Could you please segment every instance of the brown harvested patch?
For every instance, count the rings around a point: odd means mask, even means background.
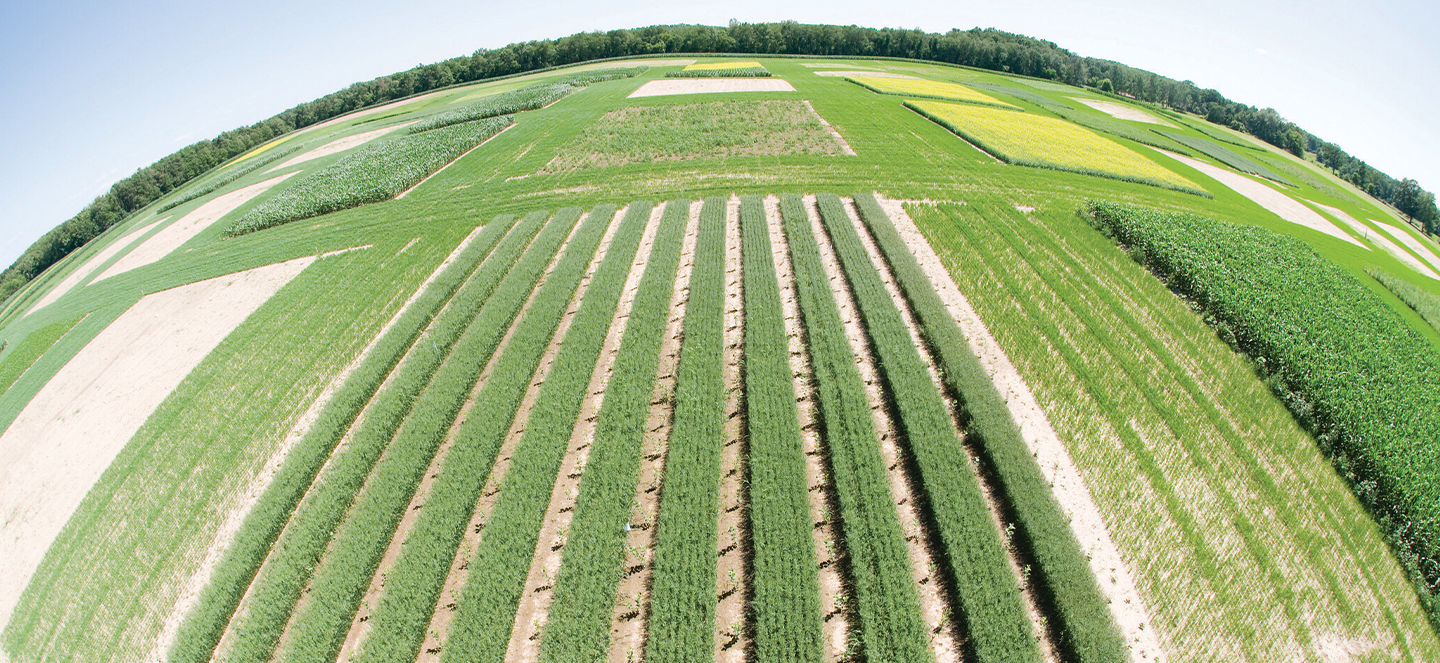
[[[627,98],[693,94],[751,92],[792,92],[796,90],[786,81],[776,78],[693,78],[691,79],[662,79],[649,81],[630,94]]]
[[[841,572],[845,562],[840,557],[838,524],[834,517],[838,510],[838,497],[827,466],[827,456],[820,437],[816,399],[812,389],[813,375],[800,321],[796,289],[777,198],[769,195],[765,200],[767,224],[781,289],[782,305],[789,345],[788,349],[807,469],[811,517],[815,525],[812,531],[818,568],[821,607],[825,612],[822,628],[825,661],[844,661],[849,650],[849,624],[853,617],[853,602],[847,604],[840,601],[846,592],[846,580]]]
[[[727,203],[726,226],[726,278],[724,332],[724,383],[727,391],[726,406],[725,441],[721,456],[720,511],[718,520],[717,585],[715,660],[722,663],[744,663],[752,649],[746,622],[746,612],[751,590],[749,586],[752,541],[749,530],[748,505],[743,485],[748,449],[743,441],[746,421],[741,404],[741,363],[743,327],[739,209],[739,197],[732,197]]]
[[[650,584],[659,490],[673,417],[676,370],[678,366],[682,324],[698,232],[699,202],[692,206],[682,246],[674,290],[657,372],[658,376],[642,443],[634,510],[626,543],[628,552],[624,562],[626,569],[618,587],[612,615],[612,639],[608,659],[611,663],[630,663],[642,657],[648,616]]]
[[[850,345],[857,359],[857,366],[863,379],[875,429],[879,434],[880,450],[888,469],[889,485],[899,521],[903,528],[923,617],[931,634],[932,651],[939,663],[959,662],[960,654],[955,624],[947,619],[948,607],[940,584],[930,571],[937,566],[932,554],[932,535],[924,528],[915,503],[914,486],[919,480],[910,476],[905,458],[896,443],[898,429],[885,402],[876,365],[878,360],[871,352],[858,310],[838,259],[828,240],[813,196],[806,196],[805,201],[812,228],[818,240],[823,263],[840,311]]]
[[[1068,450],[1059,438],[1033,393],[965,296],[961,293],[947,269],[911,219],[901,202],[876,196],[917,259],[969,342],[971,351],[975,353],[1005,399],[1014,418],[1061,506],[1070,517],[1072,530],[1086,553],[1103,595],[1108,599],[1112,614],[1132,651],[1152,660],[1166,659],[1154,628],[1144,628],[1153,622],[1136,586],[1135,578],[1120,553],[1094,500]]]
[[[540,641],[553,597],[553,582],[558,576],[570,524],[604,396],[643,271],[664,207],[656,206],[652,211],[632,264],[592,378],[555,485],[517,612],[505,660],[530,662],[538,660]],[[603,257],[623,214],[617,214],[598,254]]]
[[[0,559],[5,559],[7,571],[0,580],[0,623],[7,622],[24,588],[51,543],[92,486],[154,410],[206,355],[260,306],[317,258],[311,256],[259,267],[182,286],[143,297],[97,335],[48,381],[21,411],[0,439]]]
[[[767,100],[763,101],[725,101],[694,104],[625,107],[608,112],[586,129],[540,170],[541,175],[591,168],[615,167],[630,164],[731,157],[791,155],[833,155],[845,153],[845,146],[805,101]]]
[[[343,137],[302,153],[266,171],[267,173],[281,170],[316,159],[332,155],[359,146],[419,121],[415,120]]]
[[[33,306],[29,310],[27,314],[54,302],[78,284],[111,258],[145,235],[150,230],[171,217],[167,216],[137,229],[114,241],[74,271],[52,289]]]
[[[909,75],[869,70],[834,70],[830,71],[818,71],[812,72],[817,75],[827,77],[852,77],[859,76],[880,78],[918,79],[918,77]]]

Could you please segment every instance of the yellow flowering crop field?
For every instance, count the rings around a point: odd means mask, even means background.
[[[762,68],[761,63],[754,61],[747,61],[745,62],[698,63],[685,66],[683,71],[701,71],[712,70],[735,69],[743,69]]]
[[[916,79],[887,77],[855,76],[847,79],[878,93],[916,97],[925,97],[1001,107],[1019,110],[1015,107],[962,84]]]
[[[1207,196],[1199,186],[1148,158],[1117,143],[1076,125],[1062,120],[1025,113],[973,106],[930,101],[907,101],[906,105],[1007,163],[1076,172],[1153,185]]]

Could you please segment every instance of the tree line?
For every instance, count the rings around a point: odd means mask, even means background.
[[[514,43],[376,78],[296,106],[268,119],[188,146],[121,180],[75,216],[45,234],[0,275],[0,298],[7,298],[40,273],[116,223],[209,170],[273,138],[358,109],[445,87],[597,59],[682,53],[742,53],[788,55],[898,57],[949,63],[1098,88],[1176,110],[1201,115],[1213,122],[1241,130],[1298,155],[1315,151],[1319,162],[1373,196],[1393,205],[1429,233],[1440,233],[1440,215],[1433,195],[1412,179],[1396,180],[1286,120],[1272,108],[1260,109],[1226,99],[1221,93],[1114,62],[1075,55],[1051,42],[989,28],[930,33],[918,30],[782,23],[745,23],[732,20],[727,27],[676,25],[580,33],[556,39]]]

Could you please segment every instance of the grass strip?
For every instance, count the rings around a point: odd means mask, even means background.
[[[783,195],[781,207],[814,374],[819,413],[840,508],[839,518],[844,539],[841,543],[855,593],[859,652],[867,660],[901,662],[933,660],[910,568],[909,553],[890,492],[888,477],[862,381],[804,204],[798,194]]]
[[[178,206],[206,195],[259,169],[291,155],[299,151],[301,146],[297,145],[288,149],[279,151],[269,156],[235,168],[223,174],[218,174],[187,190],[172,200],[159,207],[154,211],[158,215]]]
[[[464,437],[466,443],[453,445],[427,498],[424,509],[407,537],[400,555],[386,577],[385,590],[371,619],[372,628],[357,658],[362,662],[415,660],[480,491],[488,479],[498,452],[518,408],[482,412],[506,412],[512,416],[484,416],[485,434]],[[515,500],[529,489],[521,506],[529,516],[537,507],[542,516],[567,442],[597,358],[648,215],[637,207],[625,216],[602,263],[591,280],[534,409],[504,487],[511,500],[500,499],[514,511]],[[492,372],[493,377],[477,396],[475,407],[487,406],[498,389],[510,396],[517,388],[522,395],[535,368],[526,373],[519,362],[533,356],[538,366],[537,344],[541,353],[550,340],[542,331],[546,312],[537,299],[533,312],[541,317],[532,321],[528,315]],[[504,573],[525,577],[541,520],[536,516],[528,533],[532,544],[526,560],[513,561]],[[614,207],[604,205],[590,212],[596,222],[613,218]],[[505,527],[497,525],[486,532],[485,543]],[[490,521],[505,517],[498,506]],[[516,347],[515,340],[535,342]],[[549,482],[543,480],[548,468]],[[520,355],[511,355],[512,346]],[[510,372],[499,378],[502,369]]]
[[[589,291],[570,327],[559,353],[545,382],[517,447],[469,569],[441,655],[441,661],[504,661],[514,622],[514,617],[535,550],[535,543],[554,485],[554,480],[608,326],[635,249],[629,247],[628,254],[603,262],[593,281],[600,289],[592,306]],[[471,415],[462,423],[436,485],[447,484],[431,501],[451,527],[464,530],[487,477],[485,463],[493,460],[521,404],[529,384],[612,217],[592,214],[529,308],[476,398]],[[642,230],[651,205],[633,202],[622,223],[626,235],[617,250],[635,241],[636,227]],[[410,661],[405,651],[392,660]]]
[[[81,318],[75,318],[56,322],[32,332],[0,361],[0,395],[8,390],[32,364],[73,327]]]
[[[808,492],[807,468],[796,406],[781,296],[762,198],[757,195],[742,196],[740,211],[744,288],[744,383],[750,453],[748,487],[753,553],[753,589],[754,647],[756,660],[779,663],[818,663],[823,659],[822,616]]]
[[[724,444],[724,361],[723,352],[726,238],[724,198],[713,197],[706,200],[701,213],[683,326],[683,343],[677,371],[674,416],[662,478],[654,555],[645,660],[656,662],[707,660],[713,656],[715,632],[717,533],[719,506],[720,457]]]
[[[1440,332],[1440,298],[1433,294],[1409,282],[1375,268],[1367,268],[1366,272],[1387,288],[1408,306],[1414,310],[1426,321]]]
[[[432,342],[431,352],[425,352],[422,339],[413,362],[407,361],[392,384],[395,400],[384,399],[371,406],[361,427],[352,435],[348,447],[357,458],[353,462],[342,456],[334,464],[336,478],[320,483],[324,491],[314,503],[323,507],[329,529],[312,529],[303,540],[306,553],[294,575],[309,581],[305,601],[294,609],[286,645],[275,658],[281,661],[333,661],[393,532],[441,441],[486,363],[580,215],[578,208],[561,209],[543,228],[524,255],[499,282],[473,280],[456,295],[454,310],[443,311],[426,335]],[[369,425],[377,405],[386,407],[379,426]],[[329,490],[331,484],[345,486],[345,492]],[[542,219],[546,214],[537,212],[526,220]]]
[[[308,218],[393,198],[512,124],[512,118],[508,115],[454,125],[443,130],[377,142],[358,148],[340,160],[300,179],[239,217],[223,232],[226,237],[233,237]]]
[[[1318,444],[1389,537],[1433,625],[1440,622],[1435,593],[1440,589],[1440,460],[1435,442],[1440,434],[1440,354],[1373,291],[1298,240],[1253,227],[1125,205],[1092,201],[1086,205],[1096,224],[1130,247],[1136,258],[1206,310],[1206,318],[1229,343],[1255,358],[1269,385],[1302,424],[1316,436]]]
[[[956,433],[946,405],[913,341],[903,317],[886,289],[839,197],[832,193],[817,196],[819,210],[853,294],[875,355],[879,375],[896,412],[900,439],[919,473],[920,512],[940,538],[942,572],[952,578],[969,642],[977,661],[1040,661],[1040,655],[1018,582],[1010,570],[1007,552],[967,454]]]
[[[1159,129],[1151,129],[1154,133],[1183,144],[1195,150],[1213,158],[1236,170],[1260,176],[1291,187],[1297,186],[1292,182],[1263,165],[1223,146],[1209,140],[1189,136]]]
[[[414,345],[419,335],[483,260],[490,264],[504,263],[504,270],[522,246],[496,246],[514,222],[514,217],[499,217],[491,222],[428,287],[402,315],[324,407],[307,434],[292,449],[273,480],[251,510],[199,598],[196,607],[182,623],[168,658],[177,661],[208,661],[234,612],[277,538],[337,444],[387,376]],[[524,229],[510,234],[518,238]]]
[[[548,663],[604,660],[609,649],[613,608],[626,554],[626,534],[638,479],[639,461],[658,368],[659,356],[675,282],[684,231],[688,221],[688,205],[668,204],[661,221],[637,291],[596,424],[593,445],[583,475],[540,650],[540,661]]]
[[[941,368],[942,382],[963,406],[966,434],[977,438],[980,453],[994,471],[1003,500],[1010,505],[1016,526],[1015,543],[1036,563],[1034,583],[1052,618],[1059,623],[1050,630],[1060,636],[1057,644],[1071,661],[1122,661],[1128,658],[1126,646],[1061,505],[1055,498],[1004,400],[916,259],[872,194],[862,193],[854,196],[859,214],[877,244],[901,292],[919,322],[921,335]]]

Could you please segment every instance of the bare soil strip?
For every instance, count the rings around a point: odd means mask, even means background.
[[[919,77],[910,75],[869,70],[834,70],[830,71],[818,71],[812,72],[817,75],[827,77],[851,77],[860,76],[878,78],[919,79]]]
[[[841,147],[843,154],[851,156],[855,156],[856,152],[831,124],[816,112],[812,104],[808,99],[802,102],[815,116]]]
[[[1137,590],[1134,577],[1118,549],[1078,469],[1028,386],[963,294],[900,202],[876,195],[878,200],[916,257],[998,389],[1004,396],[1012,414],[1059,502],[1071,518],[1071,527],[1087,556],[1102,593],[1110,602],[1110,609],[1134,656],[1139,655],[1149,660],[1161,661],[1166,659],[1153,628],[1144,628],[1152,620]]]
[[[1421,239],[1403,229],[1382,221],[1371,219],[1371,221],[1379,226],[1386,232],[1411,249],[1434,268],[1440,269],[1440,257]]]
[[[1119,119],[1140,122],[1155,124],[1163,126],[1174,126],[1169,123],[1159,119],[1139,109],[1123,104],[1083,97],[1070,97],[1074,100]]]
[[[112,266],[96,277],[96,282],[160,260],[199,234],[228,213],[277,184],[293,176],[296,173],[289,173],[221,195],[203,204],[158,232],[117,261]]]
[[[744,318],[742,311],[741,254],[739,219],[739,197],[731,197],[726,208],[726,275],[724,335],[724,384],[727,391],[726,400],[725,445],[721,455],[720,512],[718,521],[716,637],[715,642],[715,661],[722,663],[744,663],[752,649],[746,614],[751,590],[749,585],[752,542],[749,529],[748,507],[742,481],[748,474],[744,466],[749,456],[744,434],[746,421],[741,399],[742,385],[740,369]]]
[[[717,78],[711,79],[696,78],[692,79],[662,79],[649,81],[630,94],[628,98],[693,94],[742,92],[792,92],[796,89],[788,82],[781,79],[771,78]]]
[[[1331,236],[1364,249],[1369,248],[1319,214],[1287,195],[1241,174],[1188,157],[1162,150],[1166,155],[1198,170],[1251,200],[1285,220]]]
[[[434,172],[424,178],[419,182],[394,197],[397,200],[403,198],[430,179],[436,176],[475,150],[517,125],[513,122],[492,136],[466,151]],[[607,235],[606,241],[608,246],[609,235]],[[611,231],[613,234],[613,226]]]
[[[681,340],[681,326],[684,316],[690,276],[694,266],[700,205],[692,205],[682,245],[679,265],[657,371],[657,381],[647,421],[639,468],[634,510],[626,543],[629,552],[625,560],[626,569],[618,587],[616,600],[612,615],[612,641],[607,661],[614,663],[632,663],[642,656],[648,616],[650,585],[660,484],[673,416],[674,395]]]
[[[837,256],[830,244],[813,196],[805,196],[805,202],[811,225],[819,244],[822,260],[846,330],[848,340],[857,360],[857,366],[864,382],[875,428],[879,434],[880,450],[887,467],[892,500],[904,532],[923,618],[931,634],[931,647],[938,663],[954,663],[960,660],[960,651],[953,623],[946,619],[949,609],[943,591],[931,572],[937,565],[931,554],[930,536],[921,525],[922,520],[916,506],[913,487],[918,478],[910,476],[903,453],[896,445],[898,430],[882,393],[876,357],[871,353],[867,336]]]
[[[1306,200],[1309,204],[1314,205],[1351,228],[1355,233],[1368,240],[1399,261],[1419,273],[1430,278],[1440,280],[1440,275],[1415,256],[1388,238],[1385,233],[1378,232],[1365,225],[1342,210],[1310,200]],[[1414,241],[1409,235],[1400,234],[1405,238]],[[1419,246],[1417,242],[1412,248]]]
[[[0,624],[8,621],[22,591],[53,540],[90,488],[154,410],[206,355],[262,304],[315,260],[313,255],[210,279],[145,296],[95,337],[49,380],[0,437],[0,559],[6,560],[7,571],[0,580]]]
[[[657,205],[652,211],[630,270],[594,372],[553,491],[518,608],[505,660],[531,662],[538,660],[540,640],[553,596],[553,583],[558,576],[570,523],[572,519],[584,470],[591,450],[599,414],[637,291],[665,206]],[[597,256],[597,261],[605,255],[611,237],[607,236]],[[612,234],[619,224],[618,215],[611,226]]]
[[[156,226],[171,217],[166,216],[131,232],[124,236],[114,241],[69,275],[38,301],[28,312],[32,312],[51,304],[72,289],[107,261],[139,239]]]
[[[827,470],[826,455],[820,438],[815,396],[812,389],[813,375],[800,321],[795,283],[777,197],[768,195],[764,201],[770,239],[775,255],[787,335],[789,339],[789,355],[806,463],[815,550],[818,567],[821,606],[825,612],[822,631],[825,661],[849,661],[849,623],[853,610],[840,599],[846,595],[846,579],[841,575],[842,561],[837,554],[838,526],[832,516],[838,511],[835,487]]]
[[[415,120],[344,137],[300,154],[266,171],[268,173],[286,169],[293,166],[354,148],[419,121]]]

